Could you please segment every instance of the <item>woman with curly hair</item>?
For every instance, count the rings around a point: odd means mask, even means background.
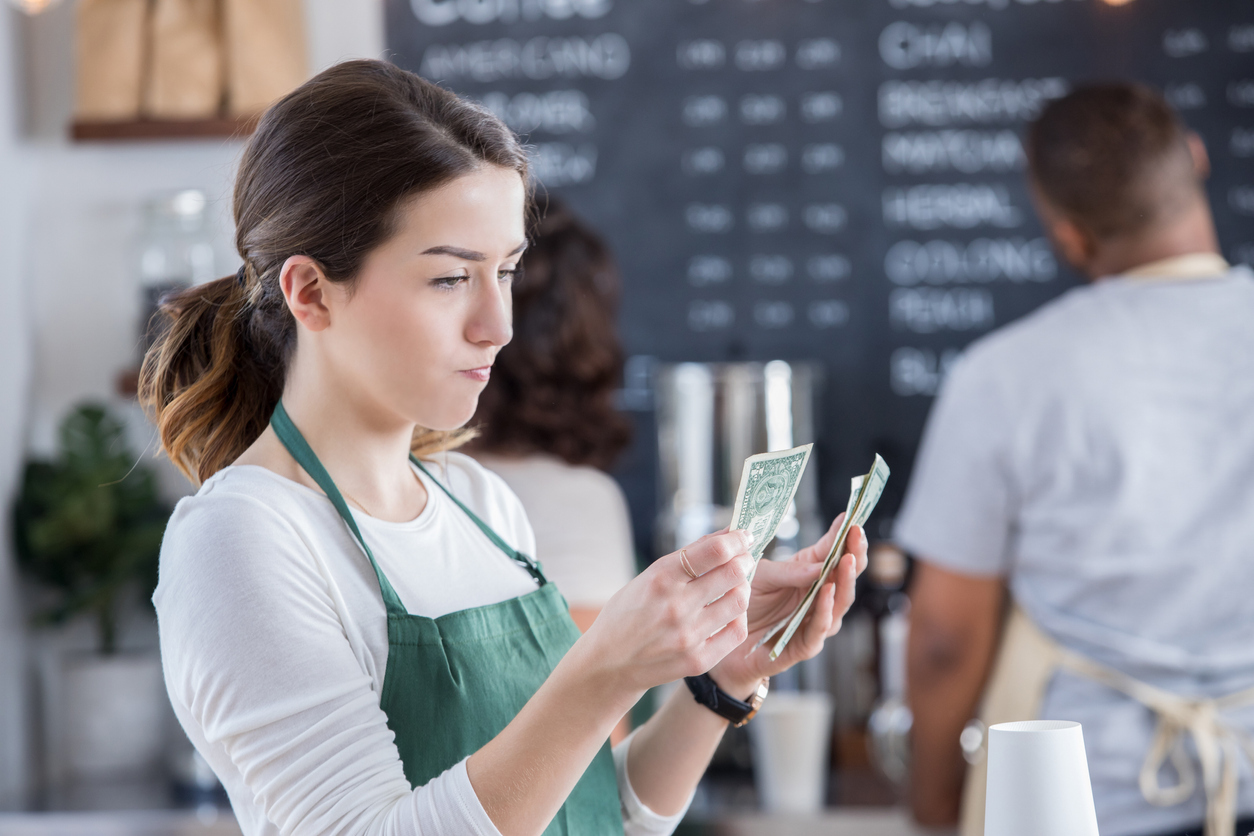
[[[622,355],[615,320],[619,291],[619,277],[607,245],[559,200],[550,197],[533,202],[530,214],[535,219],[528,248],[521,261],[521,278],[514,288],[514,338],[498,356],[472,424],[480,435],[465,449],[481,463],[501,476],[522,502],[535,533],[537,553],[542,557],[546,572],[561,588],[577,625],[586,630],[602,606],[636,574],[628,507],[621,490],[607,472],[630,439],[630,422],[614,407],[613,394],[621,382]]]

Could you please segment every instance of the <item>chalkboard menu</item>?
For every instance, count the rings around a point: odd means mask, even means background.
[[[1079,281],[1055,258],[1036,221],[1023,180],[1022,130],[1046,101],[1089,79],[1136,79],[1160,88],[1207,144],[1213,166],[1210,193],[1221,240],[1231,261],[1254,261],[1254,0],[564,0],[387,0],[387,41],[392,61],[488,105],[529,141],[539,179],[598,228],[614,245],[625,281],[621,328],[628,353],[669,361],[816,360],[827,368],[819,450],[825,506],[843,508],[846,480],[880,452],[893,464],[897,491],[881,505],[891,516],[904,485],[931,400],[947,368],[970,341],[1033,310]],[[627,479],[636,515],[653,513],[649,481]]]

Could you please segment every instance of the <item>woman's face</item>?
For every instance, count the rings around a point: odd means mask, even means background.
[[[339,367],[340,375],[355,393],[392,414],[433,430],[450,430],[461,426],[472,417],[498,351],[512,336],[511,284],[525,244],[523,181],[516,171],[489,165],[416,197],[401,209],[395,234],[366,257],[353,292],[333,294],[331,325],[322,336],[333,340],[324,356]]]

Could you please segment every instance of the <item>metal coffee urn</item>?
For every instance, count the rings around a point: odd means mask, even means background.
[[[728,524],[744,461],[750,455],[789,448],[815,440],[815,410],[822,379],[820,365],[777,360],[764,363],[685,363],[660,365],[655,378],[659,447],[659,517],[656,529],[658,553],[668,553]],[[817,460],[811,459],[792,508],[767,556],[781,557],[818,538],[824,530],[818,507]]]

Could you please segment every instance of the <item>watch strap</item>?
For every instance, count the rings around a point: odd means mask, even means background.
[[[737,726],[742,725],[755,714],[758,707],[733,697],[721,689],[707,673],[702,675],[685,677],[685,682],[696,701]]]

